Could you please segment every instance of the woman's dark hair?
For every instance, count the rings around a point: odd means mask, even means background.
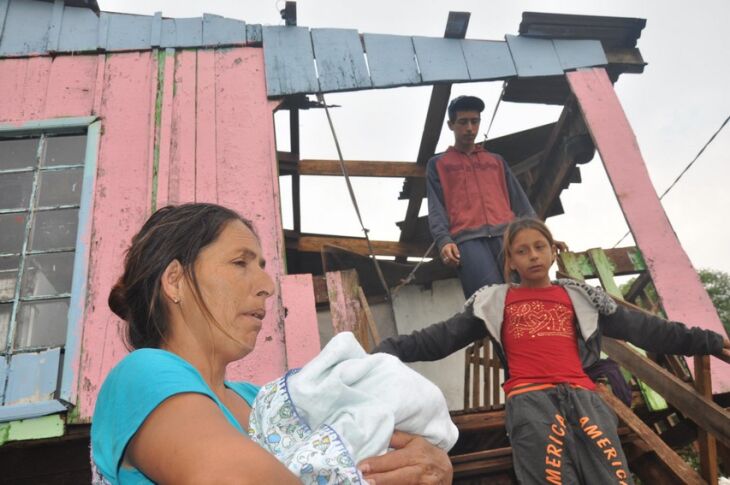
[[[126,345],[132,349],[158,348],[166,337],[168,329],[168,317],[161,290],[161,278],[168,265],[175,260],[179,261],[194,290],[194,295],[206,312],[210,313],[202,300],[194,270],[194,264],[201,250],[216,240],[229,221],[238,220],[254,231],[251,223],[233,210],[215,204],[199,203],[190,203],[177,206],[166,206],[152,214],[132,240],[124,260],[124,272],[109,294],[108,305],[114,313],[126,321]]]
[[[551,248],[554,248],[555,242],[551,232],[544,222],[538,219],[531,217],[522,217],[512,220],[505,230],[503,237],[504,264],[503,275],[506,283],[512,281],[512,272],[510,269],[509,263],[511,256],[511,246],[515,238],[519,232],[525,229],[532,229],[539,232],[544,236]]]

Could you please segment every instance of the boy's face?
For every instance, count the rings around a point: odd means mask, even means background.
[[[461,146],[469,146],[473,145],[479,130],[480,122],[480,113],[477,111],[457,111],[453,120],[449,120],[448,123],[449,128],[453,131],[456,145]]]

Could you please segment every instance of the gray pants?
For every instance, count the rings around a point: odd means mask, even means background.
[[[506,427],[512,445],[514,469],[518,480],[522,485],[543,484],[634,484],[617,433],[617,418],[597,393],[563,384],[551,388],[526,392],[509,397],[506,403]]]

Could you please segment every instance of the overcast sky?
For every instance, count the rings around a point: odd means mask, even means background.
[[[517,0],[465,1],[298,0],[298,25],[312,27],[352,28],[364,32],[442,37],[449,10],[472,12],[467,38],[503,40],[505,34],[517,34],[523,11],[647,18],[638,46],[648,64],[643,74],[623,74],[615,87],[634,130],[657,193],[663,192],[730,113],[730,31],[725,27],[730,16],[730,2],[724,0],[689,2],[676,0],[626,1],[521,1]],[[730,234],[725,213],[730,206],[730,127],[726,128],[662,202],[681,242],[695,267],[730,271]],[[332,113],[345,159],[415,161],[432,87],[417,87],[327,95],[327,102],[342,105]],[[572,185],[560,196],[566,213],[547,220],[557,237],[568,242],[573,250],[612,246],[628,230],[598,155],[581,169],[583,183]],[[266,25],[282,25],[278,12],[284,1],[99,0],[101,10],[152,15],[157,10],[167,17],[191,17],[209,13]],[[361,236],[342,178],[336,177],[304,177],[302,183],[302,230],[308,232]],[[407,202],[396,200],[402,186],[402,179],[356,179],[355,190],[372,239],[397,240],[400,233],[394,222],[404,219]],[[489,137],[496,137],[557,120],[561,108],[529,104],[501,103]],[[301,150],[303,158],[337,158],[323,110],[312,110],[301,114]],[[499,95],[502,82],[454,84],[451,95],[472,94],[482,97],[488,107],[483,117],[488,120]],[[279,149],[288,150],[287,113],[276,116]],[[287,179],[281,178],[285,226],[292,225]],[[444,150],[453,140],[445,125],[437,150]],[[634,243],[628,238],[622,245]]]

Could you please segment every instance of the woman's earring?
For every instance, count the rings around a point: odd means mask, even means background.
[[[173,301],[175,304],[179,304],[180,300],[178,298],[174,298],[176,299],[173,299]]]

